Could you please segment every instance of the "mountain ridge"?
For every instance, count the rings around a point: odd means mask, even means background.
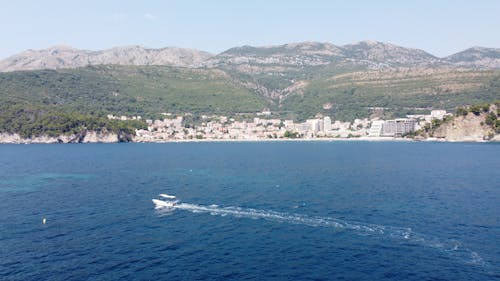
[[[47,69],[75,68],[93,65],[103,65],[107,64],[116,65],[168,65],[182,67],[196,67],[213,54],[207,52],[184,48],[168,47],[156,49],[143,47],[136,45],[116,47],[104,50],[94,51],[79,49],[68,46],[57,45],[41,50],[32,50],[30,49],[0,61],[0,72]]]
[[[332,43],[308,41],[266,46],[252,46],[246,45],[231,48],[218,54],[213,54],[195,49],[171,47],[159,48],[148,48],[137,45],[113,47],[109,49],[94,51],[74,48],[70,46],[58,45],[39,50],[30,49],[6,58],[0,61],[0,72],[45,69],[76,68],[91,65],[113,64],[122,65],[163,65],[192,68],[209,67],[207,68],[223,67],[276,65],[298,67],[311,67],[331,65],[342,67],[365,67],[370,69],[391,68],[406,66],[425,66],[470,67],[475,68],[496,69],[500,68],[500,48],[472,47],[445,57],[437,57],[421,49],[404,47],[389,43],[370,40],[366,40],[350,44],[336,45]]]

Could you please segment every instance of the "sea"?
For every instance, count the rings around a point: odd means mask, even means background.
[[[285,142],[205,142],[156,144],[126,143],[120,144],[0,145],[0,280],[500,280],[500,144],[486,143],[376,142],[349,141]],[[177,204],[172,208],[155,209],[152,199],[159,199],[159,193],[176,196]]]

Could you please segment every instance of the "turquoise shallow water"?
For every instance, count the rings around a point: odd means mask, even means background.
[[[9,280],[263,280],[500,280],[500,144],[427,143],[284,142],[280,143],[192,143],[146,144],[26,145],[0,145],[0,279]],[[173,212],[156,211],[151,201],[160,193],[175,194],[181,202]],[[42,224],[42,217],[47,217],[47,224]]]

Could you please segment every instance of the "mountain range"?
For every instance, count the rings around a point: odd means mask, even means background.
[[[270,66],[277,65],[289,67],[300,67],[328,65],[332,64],[342,67],[362,66],[371,69],[376,69],[407,66],[431,66],[491,68],[500,68],[500,49],[478,47],[474,47],[443,58],[439,58],[419,49],[407,48],[387,43],[372,41],[362,41],[357,43],[338,46],[330,43],[308,42],[295,43],[273,46],[254,47],[250,46],[235,47],[216,55],[193,49],[169,47],[158,49],[154,49],[136,46],[117,47],[100,51],[83,50],[65,46],[56,46],[41,50],[28,50],[0,61],[0,72],[43,69],[77,68],[92,65],[163,65],[192,68],[230,66],[243,70],[253,71],[251,66]]]
[[[28,50],[0,61],[0,71],[16,71],[25,70],[48,69],[75,68],[93,65],[167,65],[183,67],[194,67],[199,66],[212,55],[206,52],[196,50],[174,47],[158,49],[150,49],[138,46],[115,47],[111,49],[100,51],[94,51],[82,50],[66,46],[56,46],[41,50]]]
[[[4,104],[27,105],[37,104],[87,113],[94,113],[154,116],[161,112],[183,113],[181,112],[231,114],[269,109],[282,117],[304,119],[318,115],[328,115],[341,120],[348,120],[382,114],[386,117],[393,117],[437,108],[451,110],[463,105],[500,100],[500,49],[474,47],[446,57],[440,58],[421,50],[375,41],[362,41],[357,43],[338,46],[330,43],[306,42],[261,47],[241,46],[216,54],[190,49],[174,48],[151,49],[138,46],[120,47],[99,51],[91,51],[59,46],[37,51],[29,50],[0,61],[0,102]]]

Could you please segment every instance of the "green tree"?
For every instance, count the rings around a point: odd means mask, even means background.
[[[491,113],[486,116],[485,121],[486,124],[492,126],[494,126],[497,119],[496,113],[495,115],[492,111]]]
[[[458,109],[456,110],[455,115],[460,116],[466,116],[468,114],[468,110],[462,107],[458,107],[460,108],[456,108]]]

